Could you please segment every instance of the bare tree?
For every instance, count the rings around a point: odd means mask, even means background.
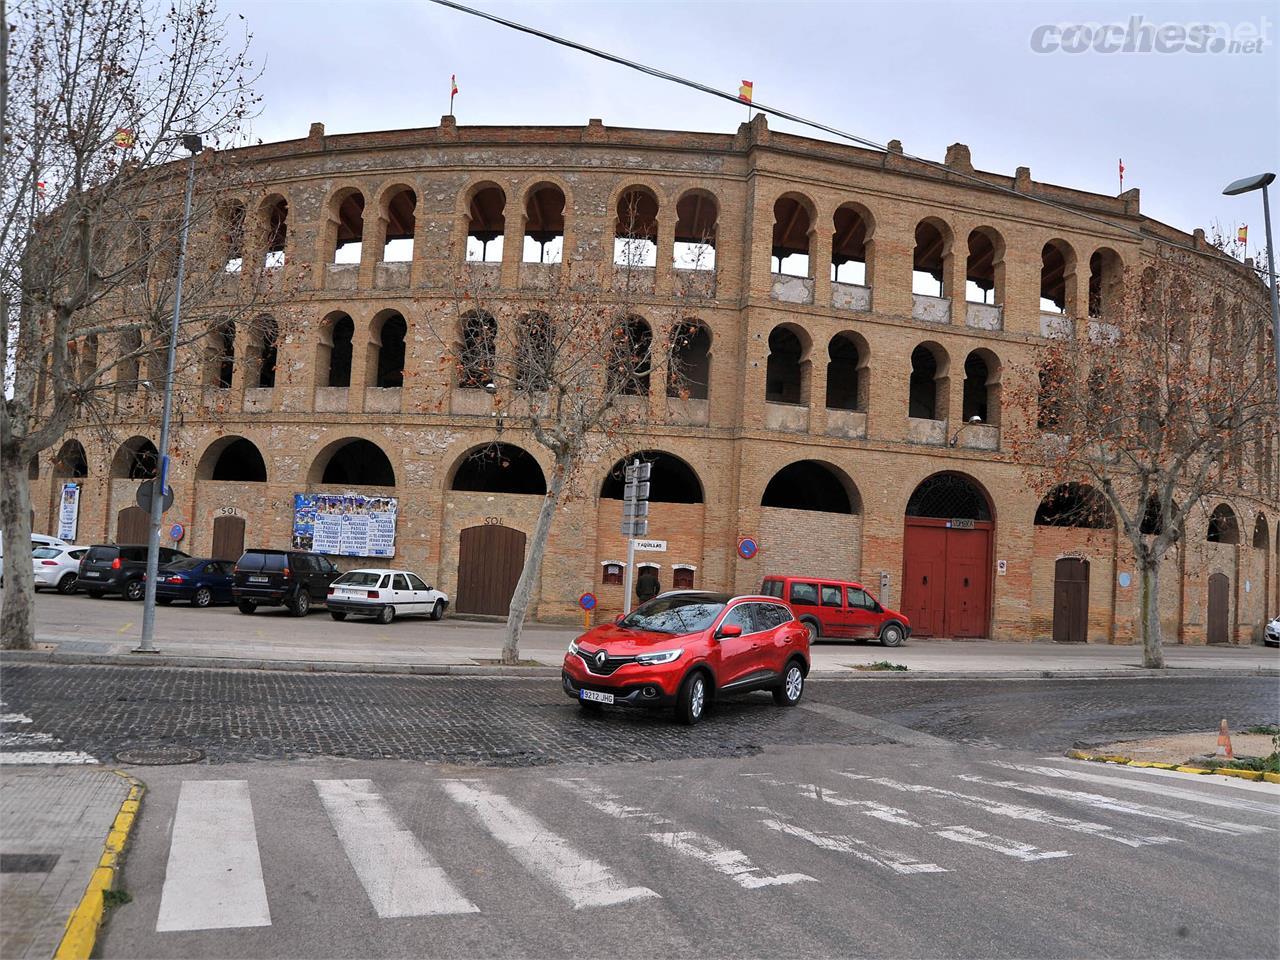
[[[1087,328],[1052,341],[1013,392],[1013,408],[1039,412],[1010,435],[1011,448],[1038,489],[1074,490],[1087,483],[1102,493],[1106,505],[1082,500],[1093,518],[1111,511],[1131,551],[1140,581],[1139,629],[1145,667],[1163,667],[1158,600],[1161,563],[1174,546],[1185,541],[1188,520],[1214,495],[1240,490],[1242,478],[1261,468],[1254,445],[1266,425],[1276,422],[1268,312],[1259,287],[1250,276],[1185,252],[1165,250],[1156,263],[1141,272],[1127,271],[1094,291]]]
[[[29,463],[78,423],[103,425],[121,409],[137,412],[149,406],[138,393],[163,387],[169,316],[172,310],[184,170],[179,134],[199,133],[209,148],[232,143],[256,104],[246,42],[236,48],[212,2],[139,0],[0,0],[0,353],[5,359],[5,398],[0,410],[0,519],[10,549],[0,631],[5,648],[28,648],[33,640],[31,567],[22,561],[30,533]],[[217,205],[232,175],[226,156],[209,149],[200,158],[185,279],[182,347],[191,347],[217,325],[212,305],[236,302],[257,285],[233,276],[245,218]],[[184,349],[183,357],[200,358],[200,350]]]
[[[494,397],[495,444],[508,429],[527,434],[552,456],[552,470],[509,609],[501,657],[503,663],[518,663],[521,635],[557,511],[584,467],[641,436],[652,418],[649,403],[651,378],[660,376],[665,396],[683,395],[686,371],[679,355],[694,331],[683,315],[699,294],[711,291],[708,283],[686,285],[685,303],[661,318],[648,311],[654,326],[635,314],[635,296],[652,288],[654,272],[648,265],[660,254],[632,205],[620,237],[614,271],[606,282],[581,290],[565,290],[521,306],[518,316],[490,296],[474,276],[460,278],[454,318],[456,332],[433,331],[445,354],[454,360],[460,385],[485,387]]]

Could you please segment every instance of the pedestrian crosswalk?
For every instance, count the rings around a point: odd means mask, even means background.
[[[377,918],[456,917],[502,913],[526,887],[572,911],[644,910],[680,899],[692,881],[700,891],[722,888],[767,910],[768,898],[829,884],[945,884],[954,876],[988,877],[994,870],[1056,872],[1085,855],[1099,862],[1154,856],[1158,846],[1265,836],[1271,843],[1280,825],[1280,802],[1182,789],[1168,802],[1112,795],[1143,788],[1129,781],[1107,790],[1108,777],[1056,765],[985,760],[956,773],[900,777],[853,769],[828,770],[820,782],[757,769],[691,785],[682,775],[617,778],[617,771],[588,775],[428,776],[408,789],[368,779],[313,779],[289,805],[290,823],[300,824],[313,855],[351,868],[326,872],[330,883],[358,882],[356,895]],[[181,781],[173,808],[145,811],[166,825],[167,861],[155,926],[157,933],[271,926],[274,900],[289,893],[265,871],[259,843],[282,813],[270,782],[206,777]],[[474,850],[498,863],[486,881],[477,880]]]
[[[5,712],[5,703],[0,700],[0,765],[77,764],[95,764],[99,761],[90,754],[79,751],[65,749],[65,745],[57,737],[34,728],[33,718],[22,713]]]

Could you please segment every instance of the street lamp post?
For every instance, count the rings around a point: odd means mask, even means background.
[[[1270,295],[1272,319],[1273,346],[1276,360],[1277,396],[1278,415],[1280,415],[1280,293],[1277,288],[1277,281],[1268,194],[1267,187],[1277,178],[1273,171],[1238,180],[1227,186],[1223,191],[1224,195],[1233,196],[1261,189],[1263,197],[1264,219],[1268,261],[1267,272]]]
[[[158,475],[152,482],[144,603],[140,642],[134,653],[158,653],[153,641],[159,558],[159,543],[165,492],[167,488],[168,458],[173,385],[176,362],[176,349],[181,312],[186,251],[191,210],[196,158],[202,147],[201,136],[190,134],[181,136],[182,145],[190,152],[185,190],[183,216],[180,229],[174,304],[169,333],[166,373],[164,382],[162,422],[159,449]]]

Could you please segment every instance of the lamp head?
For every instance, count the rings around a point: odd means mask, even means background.
[[[1227,186],[1223,191],[1223,195],[1234,196],[1269,186],[1275,180],[1276,175],[1273,171],[1237,180]]]

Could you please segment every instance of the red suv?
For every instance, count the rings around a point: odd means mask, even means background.
[[[858,582],[806,577],[770,576],[763,581],[761,594],[787,600],[797,619],[809,629],[811,642],[822,638],[845,639],[877,639],[886,647],[900,646],[911,633],[909,619],[899,612],[885,608]]]
[[[598,626],[571,642],[563,663],[562,682],[565,693],[579,702],[583,709],[598,709],[601,704],[647,707],[674,707],[676,718],[689,725],[701,720],[709,700],[721,694],[770,688],[777,704],[790,707],[800,701],[809,667],[809,634],[784,604],[768,596],[740,596],[685,590],[658,596],[615,622]]]

